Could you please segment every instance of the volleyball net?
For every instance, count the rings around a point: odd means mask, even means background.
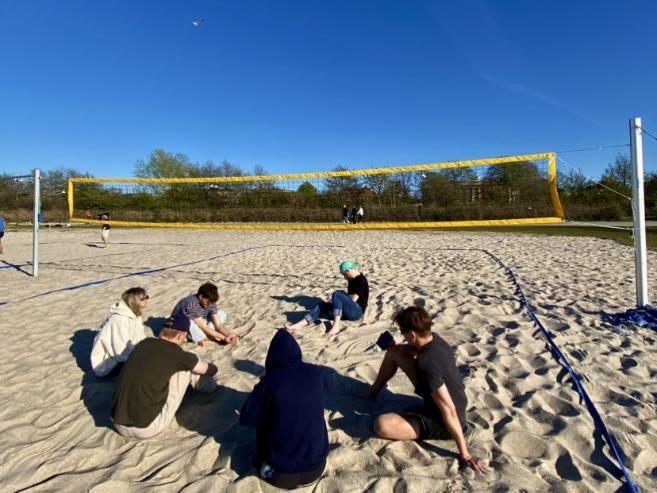
[[[564,214],[557,190],[556,156],[553,152],[495,158],[367,169],[293,174],[225,177],[221,176],[180,178],[70,178],[68,182],[68,205],[71,222],[97,224],[108,222],[96,220],[98,213],[110,213],[111,224],[122,226],[223,229],[389,229],[544,224],[564,221]],[[362,208],[363,214],[355,214]]]

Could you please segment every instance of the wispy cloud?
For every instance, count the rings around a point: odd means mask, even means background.
[[[521,84],[507,81],[493,76],[487,73],[480,72],[481,77],[485,80],[494,85],[502,88],[510,92],[540,101],[551,106],[561,109],[577,117],[595,125],[601,125],[601,122],[587,114],[581,112],[572,106],[552,97],[546,95],[540,92]]]

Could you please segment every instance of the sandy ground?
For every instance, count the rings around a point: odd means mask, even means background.
[[[275,327],[300,318],[305,308],[346,284],[336,269],[340,260],[359,261],[371,284],[370,306],[363,322],[347,323],[346,330],[330,341],[319,326],[300,331],[298,339],[306,360],[333,368],[335,389],[325,405],[331,448],[325,475],[309,491],[427,492],[432,491],[568,491],[613,492],[622,487],[617,470],[588,413],[530,321],[504,272],[481,248],[498,256],[516,275],[537,314],[571,362],[608,425],[624,449],[631,474],[644,491],[657,491],[657,334],[649,329],[614,332],[601,316],[634,306],[633,249],[600,239],[431,232],[236,232],[112,229],[110,248],[100,249],[96,230],[42,231],[40,277],[29,277],[30,233],[8,233],[4,239],[6,254],[0,257],[0,323],[5,343],[0,346],[0,490],[5,491],[273,491],[258,480],[250,464],[255,432],[238,425],[236,411],[262,372],[265,355]],[[220,286],[220,306],[229,313],[229,326],[245,336],[237,346],[201,349],[202,356],[218,364],[220,390],[208,396],[190,391],[170,428],[157,438],[142,442],[126,441],[112,430],[108,408],[117,379],[97,380],[89,370],[89,352],[96,331],[111,304],[129,287],[143,285],[152,296],[146,322],[157,329],[176,302],[208,279]],[[378,333],[388,328],[394,309],[411,304],[423,305],[435,318],[435,328],[455,349],[469,399],[468,418],[476,427],[469,439],[471,449],[490,461],[493,469],[487,476],[460,469],[452,441],[390,442],[372,436],[372,418],[385,410],[404,408],[413,397],[411,384],[400,374],[392,380],[383,399],[374,404],[350,398],[350,391],[373,379],[384,354],[373,345]],[[650,253],[650,291],[657,296],[657,255]],[[66,288],[103,279],[108,281],[77,289]],[[128,274],[161,267],[165,269],[133,277]]]

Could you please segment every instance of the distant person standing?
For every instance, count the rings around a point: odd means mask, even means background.
[[[101,238],[104,244],[103,248],[106,248],[108,245],[108,241],[109,233],[111,228],[110,224],[105,223],[101,227]],[[98,221],[110,221],[110,213],[105,212],[98,215]]]
[[[343,204],[342,215],[342,220],[343,224],[348,224],[349,222],[349,210],[346,204],[344,206]]]
[[[360,207],[359,207],[357,212],[356,215],[356,222],[364,223],[364,210],[362,206]]]
[[[5,231],[5,222],[4,218],[1,214],[0,217],[0,254],[3,254],[2,238],[3,238]]]
[[[350,218],[352,223],[354,223],[356,222],[356,218],[357,210],[356,206],[354,205],[351,210],[351,213]]]

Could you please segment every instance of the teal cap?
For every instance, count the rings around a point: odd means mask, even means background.
[[[340,273],[343,274],[347,271],[351,269],[358,269],[358,264],[355,263],[350,261],[345,261],[340,264],[339,270],[340,268]]]

